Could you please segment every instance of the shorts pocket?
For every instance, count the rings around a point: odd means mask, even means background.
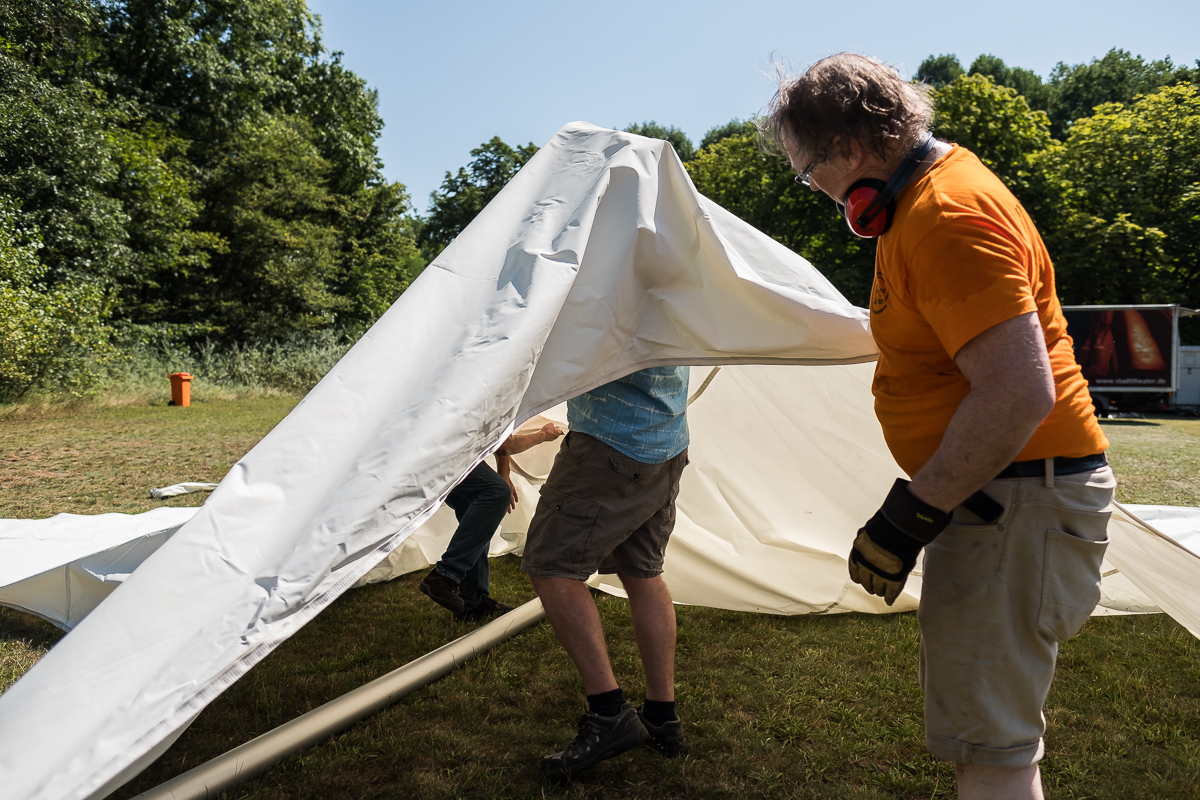
[[[1064,642],[1080,630],[1100,599],[1100,569],[1108,540],[1094,542],[1057,530],[1049,530],[1046,537],[1041,602],[1038,617],[1038,626],[1042,633],[1055,642]]]
[[[598,502],[573,497],[565,494],[547,485],[543,485],[538,503],[544,503],[546,512],[571,517],[580,518],[580,523],[590,526],[598,514],[601,506]]]
[[[530,573],[551,577],[575,577],[580,571],[590,575],[590,570],[583,570],[581,564],[601,508],[599,503],[566,495],[550,486],[542,485],[537,508],[527,534],[523,565]]]
[[[650,472],[654,471],[654,465],[648,465],[634,459],[614,455],[609,458],[610,467],[612,471],[632,481],[640,481],[642,476],[643,472]]]
[[[564,448],[570,459],[575,461],[577,465],[582,465],[587,458],[597,441],[594,437],[584,435],[574,431],[569,431],[564,440]]]

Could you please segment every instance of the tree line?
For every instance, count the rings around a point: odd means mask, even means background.
[[[231,343],[333,329],[353,338],[385,311],[424,264],[417,247],[411,204],[402,184],[385,181],[375,146],[382,127],[374,91],[321,45],[318,23],[301,0],[11,0],[0,4],[0,357],[0,399],[11,398],[40,383],[85,380],[87,359],[105,359],[122,340],[163,338]]]
[[[1057,65],[1046,82],[1030,70],[1007,66],[999,57],[983,54],[965,70],[955,55],[929,56],[919,67],[915,78],[931,86],[935,102],[934,134],[969,148],[1007,184],[1033,217],[1055,262],[1058,294],[1064,304],[1178,303],[1200,309],[1200,67],[1175,66],[1169,59],[1149,62],[1116,48],[1087,64]],[[873,273],[875,243],[852,236],[831,202],[796,183],[786,161],[762,147],[753,120],[734,120],[710,130],[696,147],[679,128],[648,122],[629,126],[626,130],[671,141],[699,191],[811,261],[855,304],[867,305]],[[424,247],[447,244],[537,149],[531,144],[515,150],[497,138],[472,151],[473,161],[444,182],[434,198],[424,235]],[[1181,320],[1183,342],[1200,344],[1200,318]]]
[[[325,331],[351,342],[384,312],[430,260],[454,238],[537,150],[534,144],[513,147],[496,137],[472,151],[468,165],[448,173],[424,215],[417,214],[403,185],[385,180],[375,144],[382,128],[375,92],[322,46],[319,24],[301,0],[9,0],[0,5],[0,400],[11,400],[38,386],[83,386],[94,366],[117,356],[128,342],[244,343],[277,341]],[[1058,266],[1060,296],[1066,303],[1200,302],[1197,276],[1200,228],[1200,71],[1115,50],[1090,64],[1057,67],[1048,80],[985,55],[965,70],[954,56],[930,56],[916,76],[935,87],[937,135],[970,147],[1011,187],[1037,220]],[[700,191],[815,263],[854,303],[868,298],[875,246],[850,235],[833,207],[794,183],[784,161],[760,148],[752,120],[734,120],[710,130],[697,146],[678,128],[643,121],[627,130],[671,141]]]

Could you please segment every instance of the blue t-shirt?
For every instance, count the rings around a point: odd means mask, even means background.
[[[568,425],[570,430],[588,434],[608,444],[629,457],[650,464],[662,463],[676,456],[689,446],[689,437],[686,414],[689,368],[669,366],[644,369],[598,387],[568,401]]]

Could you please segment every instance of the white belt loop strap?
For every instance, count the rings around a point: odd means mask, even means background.
[[[1044,486],[1048,489],[1053,489],[1055,484],[1054,481],[1054,458],[1046,458],[1044,462]]]

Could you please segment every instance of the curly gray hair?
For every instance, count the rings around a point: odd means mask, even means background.
[[[884,160],[890,159],[896,152],[911,149],[925,131],[929,130],[933,107],[927,86],[906,81],[892,68],[871,57],[850,53],[840,53],[818,61],[795,79],[781,76],[778,89],[760,125],[760,133],[785,152],[793,148],[816,157],[823,157],[836,140],[843,155],[850,155],[849,140],[854,139]]]

